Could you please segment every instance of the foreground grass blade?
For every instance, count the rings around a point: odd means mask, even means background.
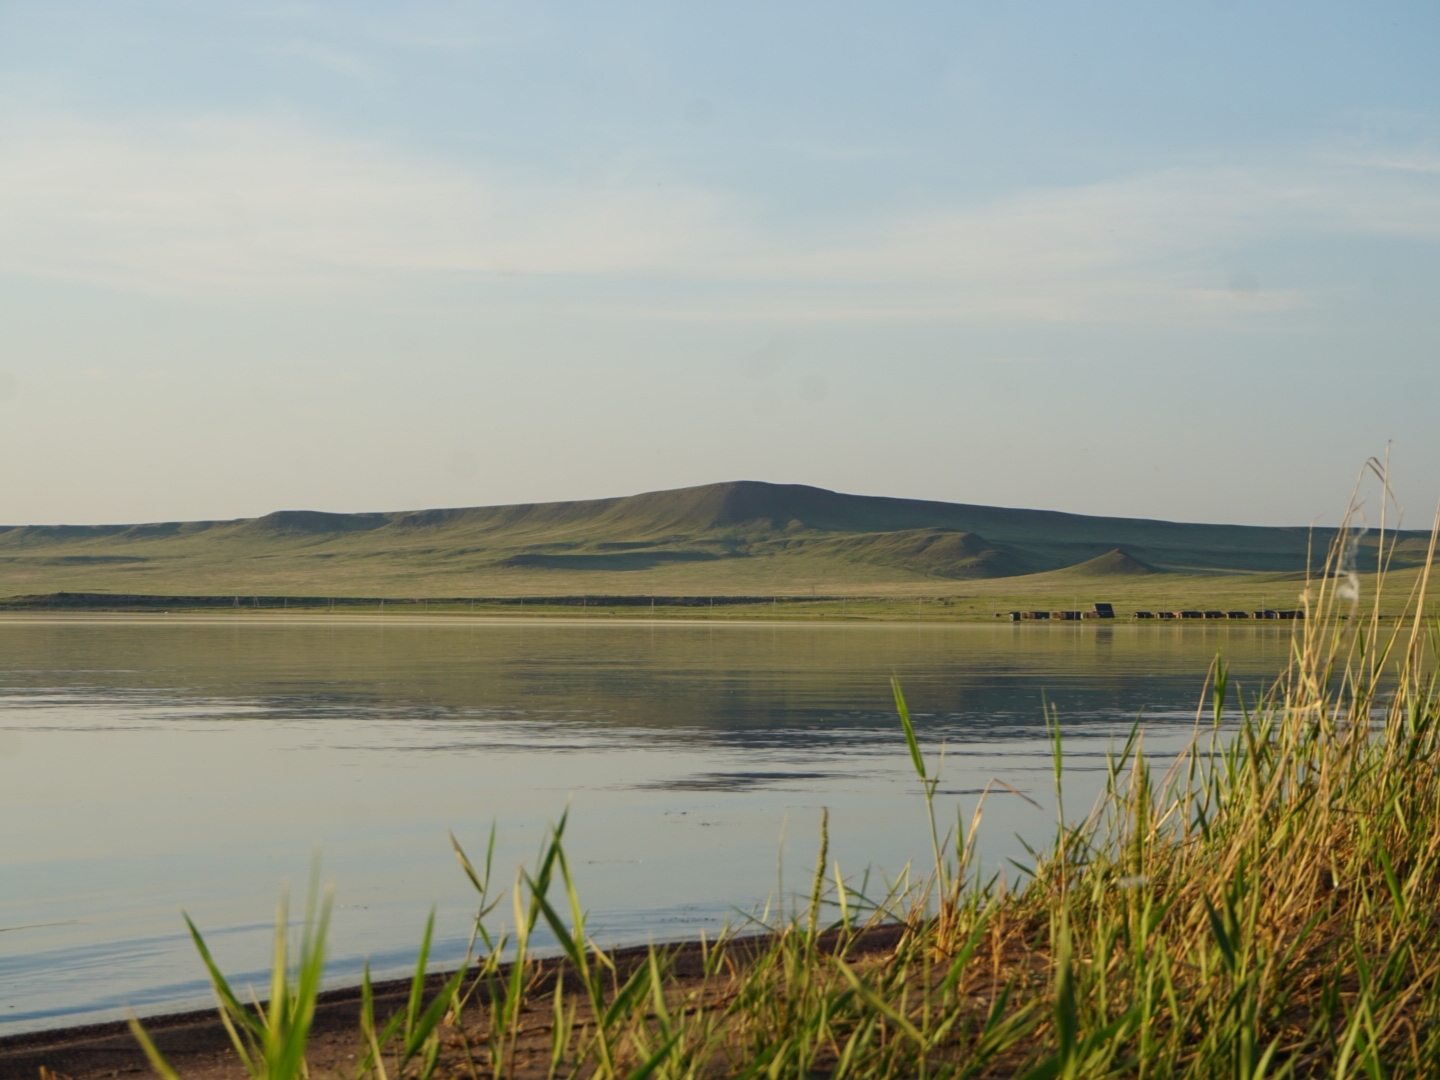
[[[289,969],[287,905],[283,896],[278,907],[274,938],[270,1001],[263,1007],[244,1007],[217,965],[203,937],[188,915],[183,916],[216,995],[219,1015],[242,1067],[255,1080],[295,1080],[307,1074],[305,1056],[323,977],[325,949],[333,900],[330,890],[320,891],[318,859],[313,867],[301,933],[299,958],[293,974]],[[175,1080],[176,1074],[136,1019],[129,1024],[148,1059],[165,1080]]]

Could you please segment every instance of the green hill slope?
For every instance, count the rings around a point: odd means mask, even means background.
[[[1160,572],[1153,567],[1135,558],[1123,550],[1116,548],[1104,554],[1072,566],[1053,572],[1056,574],[1092,578],[1124,578],[1150,575]]]
[[[1146,573],[1291,573],[1305,570],[1308,550],[1324,551],[1330,534],[1302,529],[1179,523],[842,494],[808,486],[734,482],[602,500],[363,514],[281,511],[257,519],[102,526],[23,526],[0,528],[0,595],[98,591],[162,594],[416,595],[623,594],[787,594],[826,588],[936,583],[1043,573],[1073,567],[1087,577]],[[1423,559],[1423,546],[1404,544],[1404,555]]]

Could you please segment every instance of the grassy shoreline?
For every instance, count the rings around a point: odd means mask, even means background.
[[[981,622],[1002,621],[1009,611],[1089,610],[1095,602],[1113,603],[1117,622],[1129,622],[1134,611],[1246,611],[1299,608],[1308,582],[1303,575],[1208,576],[1157,575],[1136,580],[1104,578],[1069,578],[1059,581],[1032,579],[1001,579],[978,583],[868,592],[779,592],[773,595],[546,594],[462,597],[439,595],[400,596],[248,595],[176,595],[65,593],[0,598],[0,617],[24,613],[154,613],[231,615],[244,618],[276,614],[411,618],[418,616],[449,617],[669,620],[904,621]],[[1385,619],[1404,617],[1410,610],[1404,600],[1421,576],[1420,569],[1406,568],[1391,575],[1379,616]],[[1369,596],[1377,592],[1377,575],[1361,575],[1357,586]]]

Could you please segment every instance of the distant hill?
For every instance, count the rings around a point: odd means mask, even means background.
[[[356,514],[282,510],[257,519],[99,526],[19,526],[0,528],[0,595],[64,590],[170,594],[282,593],[297,595],[382,595],[402,589],[448,590],[453,595],[602,591],[612,593],[795,592],[822,584],[852,585],[1015,577],[1072,568],[1089,577],[1173,572],[1213,574],[1304,571],[1308,557],[1317,565],[1332,535],[1324,530],[1181,523],[844,494],[807,486],[744,481],[588,501]],[[1408,534],[1400,548],[1412,563],[1425,555],[1417,534]]]
[[[1055,573],[1097,578],[1114,577],[1131,577],[1155,574],[1159,571],[1117,547],[1104,554],[1055,572]]]

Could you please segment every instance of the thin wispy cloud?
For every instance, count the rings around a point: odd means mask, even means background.
[[[273,53],[278,56],[294,58],[335,74],[357,79],[369,79],[375,75],[375,67],[371,62],[356,53],[339,48],[327,43],[293,38],[274,47]]]
[[[124,126],[49,115],[41,122],[10,119],[0,139],[0,262],[7,270],[158,294],[243,296],[345,294],[416,276],[619,282],[659,273],[692,286],[684,298],[660,303],[637,283],[582,302],[598,313],[608,306],[661,318],[1122,320],[1139,322],[1294,311],[1325,300],[1339,283],[1233,288],[1236,261],[1257,244],[1357,237],[1440,242],[1440,180],[1421,157],[1373,154],[1362,160],[1299,149],[1288,159],[1175,168],[1081,185],[1032,188],[999,197],[892,215],[877,207],[865,216],[791,228],[770,225],[740,196],[677,179],[580,184],[513,167],[486,170],[422,155],[380,140],[347,140],[271,117],[226,116]]]
[[[417,161],[379,143],[330,138],[295,125],[266,119],[213,117],[191,123],[108,127],[67,118],[10,127],[0,135],[0,262],[13,272],[74,279],[150,292],[260,294],[301,289],[327,293],[354,287],[377,274],[574,275],[668,268],[698,261],[697,246],[719,242],[721,213],[713,194],[676,184],[654,191],[621,186],[597,190],[501,172],[488,176],[435,161]]]
[[[1300,154],[1292,163],[1179,168],[1074,187],[1034,189],[973,205],[937,208],[896,221],[873,224],[848,242],[822,244],[754,265],[755,274],[773,279],[911,285],[923,308],[963,316],[1003,315],[1048,319],[1149,320],[1226,310],[1248,312],[1289,310],[1324,298],[1337,283],[1275,289],[1236,290],[1226,284],[1236,260],[1261,243],[1403,237],[1411,241],[1440,242],[1440,183],[1381,165],[1326,165],[1321,154]]]

